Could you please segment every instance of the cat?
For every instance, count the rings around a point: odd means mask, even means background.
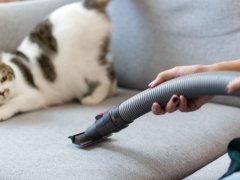
[[[18,0],[0,0],[0,3],[13,2],[20,1]]]
[[[109,50],[111,30],[111,23],[106,12],[106,8],[110,0],[82,0],[82,1],[69,4],[59,8],[53,12],[33,29],[29,35],[24,39],[16,51],[10,52],[2,52],[0,56],[0,120],[6,120],[18,113],[28,112],[50,106],[59,104],[76,99],[81,103],[85,105],[93,105],[101,102],[105,99],[116,94],[117,83]]]

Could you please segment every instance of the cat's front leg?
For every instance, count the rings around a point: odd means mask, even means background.
[[[110,87],[111,86],[110,82],[106,81],[107,82],[100,82],[95,85],[94,89],[92,89],[90,88],[92,92],[86,96],[82,97],[84,98],[79,98],[79,101],[84,105],[93,105],[97,104],[101,102],[108,96]]]
[[[0,121],[3,121],[8,119],[12,117],[16,114],[17,114],[17,112],[10,110],[12,109],[6,109],[4,108],[0,110]]]
[[[43,97],[40,93],[36,92],[32,92],[24,94],[14,97],[0,107],[0,121],[3,121],[8,119],[12,117],[16,114],[22,112],[26,112],[38,109],[45,107],[45,102]]]

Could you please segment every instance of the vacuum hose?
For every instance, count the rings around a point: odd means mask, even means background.
[[[182,76],[165,82],[156,87],[148,89],[134,96],[118,105],[103,113],[97,115],[95,123],[88,127],[86,131],[82,133],[68,137],[71,138],[73,143],[80,145],[80,147],[84,147],[92,144],[93,143],[97,142],[103,138],[110,136],[112,133],[117,132],[125,128],[136,119],[141,116],[149,112],[153,103],[157,102],[163,107],[165,106],[173,94],[185,96],[188,99],[204,96],[227,95],[236,96],[240,96],[240,91],[236,91],[230,94],[226,93],[226,87],[229,82],[238,77],[240,77],[240,73],[232,71],[216,71],[210,72],[198,73]]]

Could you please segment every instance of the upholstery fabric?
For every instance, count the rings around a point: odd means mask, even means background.
[[[108,141],[101,143],[90,148],[83,150],[72,144],[68,136],[84,131],[88,126],[94,122],[94,115],[104,111],[130,97],[137,91],[119,90],[119,95],[109,99],[103,103],[96,106],[81,106],[77,103],[73,103],[63,106],[54,107],[21,115],[0,124],[0,131],[2,135],[0,137],[0,177],[4,180],[48,179],[55,180],[74,180],[85,179],[94,180],[131,179],[135,180],[154,179],[181,179],[189,175],[224,154],[229,141],[235,137],[240,136],[239,130],[240,126],[238,115],[240,110],[237,108],[214,104],[208,104],[199,111],[192,113],[175,113],[159,117],[150,113],[140,118],[124,130],[111,136]]]
[[[220,157],[194,173],[183,180],[196,180],[213,179],[218,179],[226,172],[228,168],[230,163],[230,159],[228,155],[229,154],[224,154],[224,155]]]
[[[113,50],[115,58],[115,63],[120,85],[129,88],[140,89],[144,89],[159,72],[179,65],[202,64],[209,64],[225,60],[236,59],[240,59],[240,5],[238,0],[221,1],[217,0],[207,1],[209,0],[197,0],[193,2],[189,0],[180,1],[176,0],[169,1],[163,0],[122,0],[120,1],[112,1],[110,12],[113,23]],[[123,64],[129,64],[125,67]]]

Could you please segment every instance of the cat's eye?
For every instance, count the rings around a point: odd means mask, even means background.
[[[1,80],[1,83],[5,82],[7,80],[7,76],[3,76]]]

